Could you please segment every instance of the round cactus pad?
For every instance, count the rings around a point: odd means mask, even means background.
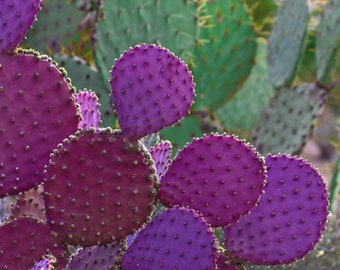
[[[12,55],[2,54],[0,58],[0,108],[1,112],[0,131],[0,197],[17,194],[29,189],[42,182],[43,178],[43,166],[48,163],[50,153],[59,143],[77,130],[79,119],[78,113],[71,88],[63,72],[46,57],[30,51],[23,51]]]
[[[204,269],[211,270],[215,269],[215,263],[217,255],[214,248],[215,242],[215,238],[211,229],[202,217],[196,212],[190,209],[186,208],[175,207],[167,210],[157,216],[141,231],[122,257],[122,270],[146,269],[150,270],[169,269],[179,269],[183,270],[200,269]]]
[[[328,212],[327,208],[328,204],[326,188],[321,176],[311,165],[300,159],[283,155],[268,156],[265,162],[268,171],[267,184],[264,192],[257,207],[252,210],[249,214],[230,226],[224,229],[225,235],[225,244],[230,256],[242,261],[246,261],[255,264],[273,265],[280,264],[288,264],[293,261],[303,257],[312,249],[319,240],[324,229]]]
[[[40,9],[40,4],[41,0],[10,0],[12,1],[4,0],[0,0],[0,4],[1,8],[0,15],[1,28],[0,35],[0,52],[12,52],[24,38],[25,38],[26,34],[33,24]]]
[[[76,255],[67,266],[64,270],[85,270],[83,269],[94,270],[118,269],[117,262],[121,252],[125,249],[124,244],[119,242],[115,242],[107,245],[94,246],[85,248]]]
[[[160,184],[160,189],[158,196],[161,203],[168,207],[175,205],[187,206],[200,211],[210,224],[215,227],[223,226],[236,221],[243,215],[247,214],[251,208],[255,206],[262,192],[265,181],[265,174],[264,163],[262,159],[249,145],[233,136],[212,134],[207,136],[194,140],[181,150],[171,164],[166,175],[164,175]]]
[[[46,170],[46,178],[44,198],[48,223],[52,230],[56,232],[59,241],[76,245],[89,246],[110,243],[114,240],[118,240],[134,232],[146,221],[152,210],[153,201],[155,196],[154,181],[156,177],[153,162],[149,154],[140,143],[130,143],[119,133],[107,129],[98,131],[91,130],[81,131],[63,142],[55,151]]]
[[[168,50],[164,48],[154,45],[139,45],[125,52],[116,62],[112,70],[110,84],[111,84],[113,100],[120,125],[124,136],[134,139],[138,139],[152,133],[157,132],[164,127],[172,125],[187,115],[194,98],[194,85],[192,76],[185,63]]]
[[[64,256],[63,246],[56,244],[52,236],[49,228],[45,223],[41,223],[34,219],[26,217],[24,218],[19,218],[0,227],[0,257],[1,269],[11,269],[26,270],[32,268],[46,253],[52,253],[57,259],[58,265],[61,267],[66,265],[66,259]]]

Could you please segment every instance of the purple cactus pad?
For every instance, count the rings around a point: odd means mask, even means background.
[[[89,91],[85,89],[75,95],[76,103],[79,104],[81,111],[82,120],[80,122],[78,127],[81,129],[93,128],[97,129],[99,128],[100,120],[100,113],[99,109],[98,98],[94,92]]]
[[[216,240],[211,229],[204,219],[198,213],[191,209],[179,207],[166,210],[157,216],[141,231],[123,256],[122,261],[122,270],[146,269],[150,270],[169,269],[174,269],[189,270],[196,269],[215,270],[217,255],[215,249],[215,244]]]
[[[52,236],[49,228],[45,223],[41,223],[34,219],[26,217],[23,218],[20,218],[10,222],[0,227],[0,257],[1,269],[10,269],[25,270],[30,269],[46,254],[53,254],[56,258],[61,270],[67,263],[62,245],[57,244]]]
[[[171,152],[172,146],[170,142],[168,141],[163,141],[158,143],[154,146],[150,148],[150,153],[155,163],[156,168],[158,177],[159,181],[166,172],[167,172],[170,161]]]
[[[119,260],[120,262],[122,252],[126,249],[125,243],[121,242],[116,242],[106,245],[87,247],[82,250],[74,257],[72,259],[65,269],[66,270],[100,270],[119,269]]]
[[[119,122],[124,136],[134,139],[138,139],[152,133],[158,132],[162,128],[172,125],[187,115],[194,98],[194,84],[192,76],[185,63],[168,50],[164,48],[154,45],[139,45],[125,52],[116,62],[111,72],[111,78],[110,82],[112,90],[112,96]]]
[[[265,163],[268,171],[267,184],[264,192],[257,207],[252,210],[249,215],[242,218],[237,222],[224,229],[225,235],[225,244],[229,254],[237,260],[266,265],[287,264],[303,257],[314,248],[315,244],[319,241],[321,234],[324,229],[328,213],[328,197],[325,184],[320,174],[309,164],[301,159],[284,155],[270,156],[266,158]]]
[[[0,60],[0,108],[1,112],[0,133],[0,197],[17,194],[41,183],[43,179],[43,166],[48,163],[50,153],[59,143],[77,130],[79,119],[77,108],[75,103],[71,86],[66,78],[64,73],[46,57],[31,51],[21,51],[13,55],[1,55]]]
[[[147,219],[153,209],[155,194],[154,182],[156,178],[155,169],[149,152],[138,142],[132,144],[119,133],[108,129],[99,131],[91,130],[81,130],[58,146],[54,152],[45,173],[46,177],[44,198],[48,223],[60,242],[76,245],[88,246],[111,243],[112,241],[121,239],[139,229]]]
[[[12,1],[4,0],[0,0],[0,4],[1,8],[0,13],[0,23],[1,27],[0,32],[0,53],[7,53],[12,52],[25,37],[28,31],[36,20],[36,16],[40,9],[40,4],[41,0],[10,0]]]
[[[194,140],[180,151],[169,167],[167,174],[162,177],[158,197],[161,203],[168,207],[175,205],[187,206],[200,211],[210,224],[214,227],[224,226],[236,221],[242,216],[248,213],[250,209],[256,205],[262,192],[265,181],[265,171],[263,159],[255,152],[253,148],[234,136],[211,134]]]

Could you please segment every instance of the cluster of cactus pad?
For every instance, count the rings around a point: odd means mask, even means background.
[[[41,0],[13,1],[2,0],[0,16],[2,28],[0,32],[0,190],[2,223],[0,227],[0,269],[123,269],[179,269],[241,269],[243,264],[268,265],[288,264],[303,257],[315,247],[324,232],[328,211],[328,194],[322,177],[312,165],[299,157],[286,154],[261,154],[250,144],[234,135],[211,133],[191,139],[173,158],[171,141],[158,139],[150,147],[149,143],[159,131],[175,124],[188,115],[195,97],[195,85],[192,74],[185,62],[166,48],[152,43],[141,43],[127,50],[116,60],[110,73],[109,85],[119,127],[100,127],[101,117],[98,101],[106,98],[102,95],[99,99],[94,92],[85,89],[76,93],[65,70],[49,57],[32,50],[17,48],[36,19]],[[98,61],[110,61],[103,53],[103,46]],[[190,1],[183,1],[190,14]],[[123,9],[118,12],[122,17],[126,16]],[[142,18],[145,10],[139,10]],[[197,106],[204,106],[201,100]]]

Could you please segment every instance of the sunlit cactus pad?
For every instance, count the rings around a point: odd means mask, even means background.
[[[160,185],[158,196],[161,203],[168,207],[176,205],[188,206],[201,212],[210,224],[215,227],[223,226],[236,221],[243,215],[249,212],[250,209],[255,206],[263,189],[265,178],[265,170],[262,158],[249,145],[233,136],[227,135],[218,135],[212,134],[201,138],[195,139],[180,151],[169,167],[167,174],[163,176]]]
[[[6,0],[1,0],[0,3],[1,8],[0,15],[1,28],[0,35],[0,53],[8,53],[13,51],[24,38],[25,38],[26,34],[33,24],[40,9],[40,4],[41,0],[14,0],[10,1]]]
[[[235,0],[213,0],[208,2],[204,8],[208,19],[200,31],[200,40],[194,51],[193,63],[194,62],[193,72],[197,86],[197,97],[195,101],[194,108],[199,109],[206,108],[214,110],[221,106],[235,94],[237,90],[241,88],[249,75],[254,62],[256,51],[256,36],[251,15],[243,1]]]
[[[288,264],[303,257],[314,248],[315,244],[318,242],[325,227],[328,211],[328,197],[325,184],[320,174],[312,166],[301,159],[283,155],[269,156],[265,159],[268,172],[267,181],[264,194],[262,195],[258,206],[252,210],[249,214],[225,229],[225,244],[229,255],[241,261],[246,261],[255,264],[271,265],[282,264]]]
[[[154,182],[156,177],[153,162],[149,154],[140,143],[131,144],[120,134],[109,129],[101,131],[90,130],[78,132],[76,136],[72,136],[59,145],[52,155],[49,165],[46,170],[46,178],[44,198],[48,223],[52,230],[56,232],[59,241],[77,245],[87,246],[110,243],[115,239],[119,240],[138,229],[147,219],[152,210],[153,200],[155,195]]]
[[[98,129],[100,124],[100,113],[99,109],[98,98],[95,93],[86,89],[84,89],[76,94],[75,97],[76,102],[80,107],[81,114],[82,118],[78,126],[81,129],[86,129],[91,128]]]
[[[194,84],[192,76],[185,63],[168,50],[164,48],[154,45],[146,45],[142,44],[130,49],[123,54],[116,62],[112,70],[110,83],[112,88],[112,95],[118,117],[118,120],[124,136],[134,139],[138,139],[152,133],[157,132],[164,127],[172,125],[187,115],[194,98]]]
[[[266,108],[262,111],[261,115],[256,124],[252,134],[252,143],[261,154],[266,155],[270,153],[275,154],[280,153],[293,154],[297,154],[305,144],[309,138],[315,124],[315,121],[321,112],[327,98],[327,93],[316,85],[306,83],[293,87],[280,89],[271,100]]]
[[[215,244],[215,238],[210,228],[203,218],[196,212],[187,208],[182,208],[176,207],[165,211],[157,216],[141,231],[123,256],[122,261],[122,270],[146,269],[150,270],[169,269],[179,269],[183,270],[200,269],[214,270],[217,256],[214,248]]]
[[[278,87],[285,86],[291,82],[294,77],[302,49],[304,47],[308,25],[309,17],[309,12],[307,2],[306,0],[284,0],[278,10],[277,15],[275,19],[275,23],[268,39],[268,54],[269,76],[273,86]]]
[[[0,60],[0,103],[1,111],[0,134],[0,147],[1,151],[0,162],[0,197],[17,194],[38,184],[43,180],[43,166],[48,163],[50,152],[65,138],[77,130],[79,119],[77,108],[73,96],[72,88],[62,71],[46,57],[30,51],[21,51],[13,55],[1,55]]]
[[[93,270],[100,270],[119,269],[119,263],[121,254],[125,249],[124,243],[117,242],[113,242],[113,243],[105,245],[87,247],[80,251],[77,255],[73,257],[72,261],[68,264],[65,270],[86,270],[84,269]]]
[[[54,255],[58,260],[59,267],[65,266],[66,260],[62,245],[56,244],[50,232],[49,228],[45,223],[41,223],[34,219],[26,217],[24,218],[20,218],[13,221],[0,227],[0,263],[1,269],[12,269],[25,270],[29,269],[42,259],[43,255],[50,253]]]

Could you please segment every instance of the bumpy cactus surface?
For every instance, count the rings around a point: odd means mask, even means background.
[[[228,134],[228,121],[220,121],[216,110],[234,97],[249,75],[267,72],[267,67],[260,70],[254,62],[257,36],[246,1],[181,1],[175,6],[172,1],[104,1],[59,1],[58,11],[70,5],[71,10],[84,12],[96,30],[93,36],[95,54],[90,57],[89,65],[97,64],[105,87],[99,90],[95,86],[78,88],[95,90],[76,93],[65,70],[49,58],[34,51],[16,48],[34,21],[40,2],[35,0],[19,6],[19,1],[0,2],[6,11],[0,10],[0,19],[4,30],[0,35],[0,212],[1,216],[0,237],[0,268],[7,269],[118,269],[178,269],[230,270],[243,269],[245,263],[268,265],[286,264],[302,258],[313,249],[322,236],[328,212],[328,196],[322,177],[314,167],[302,159],[285,154],[261,156],[272,146],[272,130],[278,134],[287,130],[293,134],[298,125],[289,123],[296,115],[305,126],[304,132],[308,133],[329,92],[318,82],[280,89],[259,118],[253,135],[255,147],[233,134]],[[100,128],[100,103],[104,103],[104,110],[113,104],[118,123],[105,121],[110,127]],[[195,84],[190,68],[197,77],[199,99],[196,107],[192,108]],[[305,136],[296,136],[294,142],[298,147],[305,141]],[[79,83],[85,72],[73,73]],[[88,33],[80,32],[79,37],[88,41]],[[50,0],[43,5],[55,5],[57,1]],[[189,65],[170,51],[182,56]],[[14,206],[10,214],[8,209],[12,202]],[[112,25],[112,19],[121,23]],[[18,16],[24,19],[18,23]],[[60,50],[70,49],[62,46]]]

